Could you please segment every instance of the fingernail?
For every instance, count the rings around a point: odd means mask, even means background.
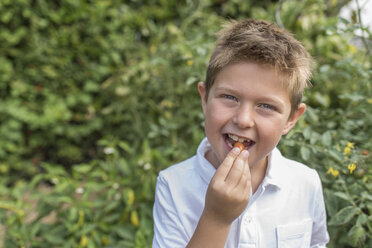
[[[249,152],[246,150],[244,150],[243,149],[242,154],[245,158],[249,158],[248,157]]]
[[[240,148],[235,147],[235,148],[232,149],[232,153],[236,155],[238,155],[240,152]]]

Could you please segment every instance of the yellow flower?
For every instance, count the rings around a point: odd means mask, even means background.
[[[351,175],[353,172],[356,168],[356,164],[354,163],[351,164],[350,165],[349,163],[348,168],[350,172]]]
[[[134,209],[131,213],[130,220],[131,218],[131,224],[132,222],[133,226],[138,227],[139,225],[139,218],[137,213]]]
[[[351,148],[347,147],[345,147],[344,150],[344,155],[347,155],[351,153]]]
[[[165,99],[166,100],[162,100],[160,104],[160,108],[164,109],[165,108],[172,108],[174,104],[172,101]]]
[[[347,142],[347,145],[344,149],[344,155],[347,155],[351,153],[351,151],[354,147],[354,143],[350,142]]]
[[[127,195],[128,193],[128,202],[129,206],[133,205],[135,198],[135,194],[133,190],[131,189],[129,189]]]
[[[372,98],[371,98],[366,101],[371,104],[372,104]]]
[[[188,59],[187,61],[187,65],[190,66],[194,65],[193,64],[193,60]]]
[[[79,210],[79,217],[77,225],[80,227],[84,224],[84,211],[83,210]]]
[[[350,142],[347,142],[347,147],[348,147],[352,149],[354,148],[354,143]]]
[[[189,59],[193,56],[189,53],[186,53],[185,56],[188,60]]]
[[[351,45],[349,45],[349,48],[352,53],[356,53],[357,52],[357,48],[355,46]]]
[[[88,238],[84,235],[83,237],[82,235],[80,242],[80,246],[85,247],[86,247],[88,242]]]
[[[334,169],[332,168],[334,167],[330,167],[327,172],[327,174],[331,174],[335,177],[337,177],[339,175],[339,171]]]

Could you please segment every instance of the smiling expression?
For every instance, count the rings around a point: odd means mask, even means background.
[[[258,166],[264,168],[266,165],[266,157],[274,148],[278,143],[282,135],[287,133],[294,125],[305,110],[306,106],[302,102],[299,106],[298,110],[289,118],[291,110],[290,99],[288,92],[282,85],[277,74],[274,69],[270,69],[253,63],[244,62],[230,65],[226,67],[218,73],[214,83],[209,92],[207,101],[205,97],[206,92],[204,83],[199,83],[198,87],[202,102],[203,111],[205,118],[205,129],[206,135],[213,149],[205,157],[217,168],[221,163],[237,141],[241,142],[250,153],[249,162],[251,169]]]

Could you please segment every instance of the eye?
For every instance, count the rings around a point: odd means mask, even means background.
[[[269,110],[274,110],[274,111],[278,109],[274,106],[269,104],[263,103],[261,104],[257,105],[261,108]]]
[[[222,95],[222,97],[229,100],[238,101],[238,98],[234,97],[236,96],[228,95]]]

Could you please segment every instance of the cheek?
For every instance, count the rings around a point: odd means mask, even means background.
[[[233,112],[229,109],[226,109],[226,108],[216,103],[208,106],[207,107],[206,116],[205,114],[206,121],[207,121],[213,124],[213,126],[217,126],[222,124],[227,121],[232,113]]]
[[[217,113],[214,113],[217,111],[215,111],[211,108],[207,108],[205,116],[205,130],[207,135],[209,135],[209,136],[217,131],[219,127],[219,123],[220,121]],[[208,137],[209,139],[213,139],[213,137]]]
[[[208,136],[211,136],[208,138],[212,139],[215,139],[216,134],[219,134],[224,125],[224,121],[219,118],[218,116],[211,114],[212,115],[207,115],[205,119],[205,131]]]
[[[277,118],[269,118],[271,119],[266,119],[261,121],[261,125],[258,125],[259,130],[260,134],[261,137],[265,137],[273,139],[275,137],[276,139],[281,137],[285,124],[281,119]]]

